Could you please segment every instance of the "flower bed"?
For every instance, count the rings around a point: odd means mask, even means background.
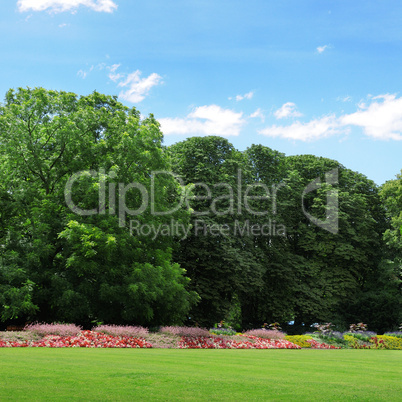
[[[0,332],[0,347],[50,347],[54,348],[69,347],[108,348],[141,348],[222,349],[298,349],[302,348],[321,349],[339,349],[343,348],[358,349],[385,349],[402,350],[402,339],[400,332],[381,335],[366,331],[360,331],[341,333],[330,331],[325,333],[298,335],[289,336],[277,330],[251,330],[241,334],[232,335],[228,332],[220,330],[219,334],[210,333],[207,329],[173,326],[160,328],[159,332],[149,332],[147,328],[131,326],[101,325],[92,329],[83,331],[73,324],[42,324],[36,323],[25,327],[24,332]]]
[[[82,330],[82,328],[74,324],[61,324],[55,323],[51,324],[41,323],[35,323],[25,326],[24,331],[30,332],[39,336],[53,335],[66,336],[75,336],[79,334]]]
[[[154,346],[142,338],[137,338],[125,336],[114,336],[92,331],[82,331],[78,335],[74,336],[47,335],[38,341],[22,341],[0,340],[0,347],[48,347],[53,348],[74,347],[97,348],[150,348]],[[259,338],[254,336],[243,336],[242,340],[240,336],[234,337],[198,336],[182,336],[175,346],[181,349],[301,349],[301,347],[285,340]]]
[[[345,334],[344,337],[348,344],[348,347],[354,349],[370,349],[371,347],[368,343],[361,340],[350,334]]]
[[[310,344],[312,349],[341,349],[341,347],[336,347],[338,346],[331,345],[324,343],[320,343],[313,339],[307,339],[306,342]]]
[[[375,348],[381,349],[402,350],[402,339],[401,337],[386,335],[377,335],[377,336],[370,339],[370,342],[372,342]]]
[[[283,332],[276,330],[257,329],[253,329],[245,332],[244,335],[251,336],[268,339],[285,339],[285,335]]]
[[[222,337],[212,337],[182,337],[179,343],[179,348],[184,349],[301,349],[301,347],[285,340],[262,339],[254,336],[244,336],[245,340],[236,340],[231,337],[224,338]]]
[[[383,349],[398,350],[402,350],[402,338],[396,336],[384,335],[378,335],[371,337],[368,341],[364,342],[358,339],[357,339],[350,335],[345,335],[344,337],[348,342],[349,347],[355,349]]]
[[[0,340],[0,347],[49,347],[53,348],[72,347],[99,348],[150,348],[153,346],[144,339],[124,336],[113,336],[91,331],[81,331],[78,335],[74,336],[47,335],[42,339],[38,341],[25,341],[21,342],[15,341],[4,341]]]
[[[160,332],[166,334],[187,337],[185,336],[194,337],[208,337],[210,334],[208,330],[204,328],[194,327],[190,327],[170,326],[165,326],[161,328],[160,327]]]
[[[307,342],[308,340],[312,340],[313,338],[309,335],[286,335],[285,339],[303,348],[310,348],[312,347],[311,343]]]
[[[138,338],[139,337],[143,337],[147,336],[149,332],[148,329],[140,326],[129,326],[107,325],[100,325],[91,329],[93,331],[114,336],[122,336]]]

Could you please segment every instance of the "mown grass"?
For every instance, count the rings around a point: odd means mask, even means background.
[[[329,400],[402,401],[402,388],[401,376],[402,370],[402,352],[385,350],[232,350],[100,349],[61,349],[12,348],[0,350],[0,400],[113,400],[237,400],[296,400],[300,401]]]

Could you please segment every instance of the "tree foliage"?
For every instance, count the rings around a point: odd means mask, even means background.
[[[188,186],[193,185],[189,204],[193,212],[191,222],[193,226],[190,236],[180,242],[174,256],[192,279],[191,286],[201,297],[200,303],[191,310],[192,321],[204,326],[212,325],[228,315],[240,293],[253,292],[261,279],[256,254],[233,233],[233,226],[228,228],[227,233],[219,229],[234,222],[239,206],[235,196],[237,190],[238,172],[242,165],[242,155],[225,139],[218,137],[194,137],[169,147],[172,157],[172,168]]]
[[[95,92],[88,96],[78,97],[74,94],[35,88],[7,92],[5,104],[0,109],[0,140],[1,156],[0,189],[2,208],[1,219],[0,314],[3,319],[57,320],[87,324],[92,321],[117,323],[160,324],[179,323],[184,317],[197,296],[185,290],[189,281],[182,268],[172,261],[171,250],[174,238],[166,237],[156,239],[130,233],[130,220],[134,218],[149,225],[164,223],[165,216],[152,216],[149,204],[140,215],[130,216],[127,210],[136,210],[143,205],[144,195],[126,185],[138,182],[149,194],[153,179],[156,183],[155,203],[160,210],[170,209],[169,201],[179,196],[179,186],[171,176],[152,177],[154,171],[169,170],[168,159],[162,145],[162,134],[153,115],[141,121],[137,109],[128,109],[113,98]],[[69,190],[65,191],[68,180],[78,172],[90,172],[79,175]],[[186,212],[181,210],[176,213],[176,219],[187,220]],[[66,205],[65,193],[71,197],[72,209]],[[96,212],[83,215],[75,213],[83,210]]]
[[[333,160],[307,155],[288,157],[267,147],[254,145],[242,153],[237,152],[227,141],[217,137],[191,138],[170,147],[173,157],[173,167],[188,183],[201,181],[213,189],[209,199],[200,203],[206,208],[219,194],[217,183],[228,183],[234,190],[235,208],[224,214],[208,214],[208,224],[242,225],[247,222],[260,227],[269,224],[273,230],[268,235],[231,233],[230,237],[192,236],[180,243],[174,257],[186,268],[194,286],[201,296],[201,303],[191,312],[196,321],[210,325],[231,316],[231,309],[237,307],[240,311],[239,327],[256,327],[265,322],[281,321],[285,323],[293,320],[297,326],[307,327],[316,322],[336,322],[340,328],[346,328],[349,322],[359,321],[372,322],[372,329],[381,330],[382,326],[391,327],[396,318],[388,311],[392,305],[395,288],[390,282],[390,272],[384,267],[382,234],[386,229],[385,213],[377,186],[364,176],[348,169]],[[336,230],[330,230],[331,216],[336,218]],[[336,197],[336,204],[329,203],[329,193]],[[311,191],[305,191],[314,182],[320,183]],[[194,225],[201,218],[194,213],[192,220]],[[328,171],[337,176],[331,183]],[[318,225],[311,217],[316,218],[323,225]],[[381,282],[381,291],[375,286]],[[281,225],[284,231],[276,230]]]
[[[296,323],[287,330],[306,330],[313,323],[330,321],[345,329],[352,322],[366,322],[371,330],[392,330],[401,321],[402,213],[402,175],[379,187],[366,177],[343,166],[336,161],[311,155],[287,156],[266,146],[253,145],[242,153],[225,139],[218,137],[193,137],[166,148],[162,146],[163,135],[153,115],[141,120],[139,111],[124,106],[113,97],[96,93],[79,97],[73,93],[21,88],[8,91],[0,115],[0,321],[63,321],[86,325],[95,322],[122,324],[166,325],[184,322],[206,326],[225,320],[239,329],[256,328],[266,322]],[[173,231],[174,227],[188,228],[187,235]],[[154,231],[163,226],[166,233]]]

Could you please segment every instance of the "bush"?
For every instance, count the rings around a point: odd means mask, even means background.
[[[51,335],[68,336],[74,336],[81,332],[82,328],[74,324],[64,324],[54,323],[50,324],[42,323],[33,323],[25,326],[24,331],[28,331],[36,335],[41,336]]]
[[[312,337],[309,335],[287,335],[286,334],[285,339],[303,348],[311,348],[311,343],[307,342],[307,340],[312,340]]]
[[[221,336],[232,336],[237,334],[237,333],[234,329],[230,328],[211,328],[209,331],[209,333],[214,335]]]
[[[344,338],[342,333],[337,331],[332,331],[325,334],[321,333],[317,335],[320,341],[325,341],[325,342],[330,344],[334,344],[338,346],[346,346],[349,344],[348,343]],[[349,334],[352,335],[354,334]]]
[[[2,341],[9,342],[13,342],[34,341],[39,340],[43,337],[28,331],[0,331],[0,342]]]
[[[181,338],[180,336],[167,336],[165,333],[164,335],[160,333],[152,333],[152,332],[147,335],[146,340],[151,344],[153,348],[167,348],[169,349],[174,348],[178,348],[178,344]]]
[[[357,324],[350,324],[349,332],[363,332],[367,331],[367,325],[361,322]]]
[[[269,339],[285,339],[285,335],[283,332],[276,330],[255,329],[254,329],[244,332],[244,335],[249,336],[255,336],[260,338]]]
[[[128,326],[108,325],[100,325],[91,329],[96,332],[102,333],[114,336],[118,336],[139,337],[145,337],[148,333],[148,329],[141,326]]]
[[[331,323],[326,323],[324,324],[316,324],[312,326],[317,329],[315,331],[321,334],[326,334],[332,332],[333,330],[334,325]]]
[[[179,336],[205,337],[209,337],[211,335],[208,330],[204,328],[192,327],[167,326],[165,326],[160,329],[161,334],[162,333]]]
[[[369,342],[371,338],[376,336],[377,335],[375,332],[367,331],[359,331],[355,332],[347,332],[346,335],[355,337],[357,339],[364,342]]]

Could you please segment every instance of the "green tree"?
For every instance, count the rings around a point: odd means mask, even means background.
[[[262,145],[253,145],[244,152],[245,159],[243,184],[253,190],[245,195],[250,209],[243,212],[243,218],[260,227],[264,226],[269,228],[264,235],[252,236],[248,247],[258,256],[257,260],[261,277],[260,286],[252,292],[245,292],[241,294],[242,327],[258,328],[263,322],[286,322],[292,318],[293,308],[293,296],[292,292],[294,280],[294,274],[288,261],[290,257],[289,249],[287,245],[286,228],[280,228],[285,221],[283,215],[288,212],[278,204],[278,198],[284,186],[285,170],[285,155]],[[251,198],[254,196],[261,197],[256,199]]]
[[[388,181],[382,185],[380,194],[386,212],[387,222],[387,227],[383,236],[385,244],[383,265],[385,270],[390,274],[385,277],[383,291],[382,296],[386,291],[386,296],[393,295],[392,303],[389,302],[389,297],[387,302],[388,308],[388,323],[393,320],[395,330],[402,321],[402,171],[397,175],[395,180]]]
[[[236,316],[244,295],[256,292],[263,284],[261,266],[258,262],[259,254],[252,246],[252,240],[247,236],[242,236],[236,233],[236,225],[242,225],[245,217],[238,209],[243,207],[239,197],[239,184],[242,180],[242,170],[244,163],[244,156],[225,139],[218,137],[193,137],[170,147],[173,169],[187,185],[193,185],[189,203],[193,211],[191,222],[193,226],[190,236],[179,242],[174,258],[185,268],[191,280],[191,286],[201,297],[200,303],[191,310],[192,320],[198,324],[208,326],[232,316]],[[241,325],[237,322],[232,324]]]
[[[381,189],[381,196],[386,210],[389,228],[388,227],[384,234],[384,238],[390,250],[393,250],[394,257],[401,258],[402,254],[402,170],[400,175],[399,173],[396,179],[385,182]]]
[[[72,321],[88,325],[92,321],[151,325],[181,322],[197,298],[196,294],[186,290],[189,281],[183,269],[172,261],[173,238],[168,236],[151,236],[131,229],[146,224],[151,228],[168,223],[172,218],[187,223],[187,213],[179,208],[174,214],[156,215],[152,210],[167,212],[180,196],[180,187],[171,175],[153,173],[170,170],[158,122],[151,116],[141,121],[139,111],[124,106],[113,97],[96,93],[79,97],[73,93],[21,88],[7,93],[4,105],[0,106],[0,201],[2,208],[0,220],[1,251],[0,270],[0,314],[3,320],[14,318],[26,319]],[[146,198],[153,192],[154,198]]]
[[[308,155],[287,157],[287,187],[282,193],[282,204],[287,210],[288,243],[293,256],[290,260],[295,277],[294,298],[294,315],[296,323],[312,324],[314,322],[333,321],[344,327],[350,322],[354,322],[360,313],[357,306],[361,306],[363,297],[370,288],[371,278],[380,272],[381,250],[381,238],[385,221],[377,186],[363,175],[347,169],[335,161]],[[302,209],[302,205],[306,213],[326,223],[333,212],[338,214],[338,229],[332,232],[314,224]],[[327,208],[327,196],[329,191],[337,191],[338,205],[332,211]],[[318,178],[322,184],[316,190],[305,194],[301,203],[303,193],[309,184]],[[336,172],[338,183],[329,184],[325,174],[332,171]]]
[[[309,155],[288,157],[267,147],[254,145],[241,154],[226,140],[218,137],[190,138],[170,147],[174,169],[186,183],[204,183],[193,188],[193,196],[203,196],[191,200],[193,230],[191,236],[179,242],[174,257],[187,271],[193,287],[201,296],[201,303],[191,311],[192,318],[201,325],[209,325],[231,315],[234,306],[240,311],[242,328],[257,327],[264,322],[280,321],[285,323],[294,319],[297,327],[307,329],[314,322],[332,321],[345,328],[349,323],[363,320],[376,330],[381,320],[388,326],[395,318],[386,319],[393,299],[388,292],[389,272],[382,264],[382,234],[387,226],[377,186],[364,176],[345,168],[336,161]],[[227,224],[240,227],[248,222],[250,226],[268,226],[272,229],[270,233],[262,235],[246,234],[230,230],[228,235],[205,233],[195,230],[201,219],[206,226]],[[211,211],[215,201],[219,199],[218,213]],[[230,187],[233,192],[228,198],[226,185]],[[381,291],[375,288],[381,282]],[[197,215],[201,210],[205,215]]]

